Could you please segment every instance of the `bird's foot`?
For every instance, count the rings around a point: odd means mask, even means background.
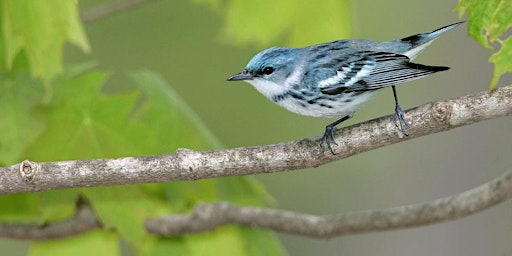
[[[328,149],[330,150],[333,155],[335,155],[335,153],[332,148],[331,144],[338,145],[335,141],[334,138],[335,126],[331,124],[325,127],[325,131],[323,136],[321,139],[321,144],[325,143],[326,144]]]
[[[407,127],[411,126],[410,125],[405,119],[405,115],[401,108],[398,104],[396,104],[395,109],[395,121],[397,121],[398,122],[397,127],[399,127],[402,133],[406,136],[408,136],[408,134],[406,131]]]

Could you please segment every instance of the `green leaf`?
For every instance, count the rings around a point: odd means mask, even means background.
[[[186,238],[182,237],[168,238],[159,237],[155,238],[155,242],[149,254],[149,255],[154,256],[159,256],[180,255],[184,255],[191,256],[191,253],[188,247],[186,242]]]
[[[498,42],[501,46],[500,50],[492,55],[489,60],[495,64],[495,70],[489,88],[491,91],[498,82],[503,73],[512,72],[512,53],[508,39],[502,40],[500,39],[512,24],[512,1],[508,0],[490,0],[486,1],[474,0],[459,0],[459,4],[457,8],[461,17],[467,12],[468,18],[469,33],[475,40],[488,49],[492,50],[493,48],[490,43]]]
[[[108,256],[120,255],[119,243],[115,234],[111,232],[96,230],[79,235],[61,239],[33,242],[29,251],[29,256],[58,256],[81,255]]]
[[[128,244],[132,246],[139,255],[147,255],[151,247],[153,237],[146,232],[143,225],[145,219],[152,217],[163,215],[169,212],[168,208],[164,203],[147,196],[139,186],[127,186],[119,187],[92,188],[83,190],[84,194],[90,201],[96,214],[99,218],[105,230],[115,230]]]
[[[512,22],[512,18],[510,14],[512,11],[512,4],[510,0],[490,0],[486,1],[474,0],[460,0],[457,9],[459,10],[461,18],[467,11],[469,32],[479,43],[489,49],[492,49],[491,45],[487,42],[493,42],[499,39],[500,36],[505,32]]]
[[[351,35],[350,9],[349,2],[332,0],[326,1],[303,1],[299,2],[291,0],[277,1],[268,0],[254,1],[242,1],[238,0],[225,1],[225,5],[222,7],[218,0],[195,0],[195,2],[206,4],[215,9],[221,9],[225,18],[225,23],[223,31],[225,41],[237,44],[256,44],[260,46],[267,46],[279,39],[286,38],[290,46],[301,46],[347,37]]]
[[[261,205],[264,203],[274,203],[274,200],[258,182],[252,177],[248,176],[249,177],[228,177],[220,179],[215,179],[218,189],[220,197],[224,200],[230,201],[242,205],[251,205],[256,206]]]
[[[283,248],[274,234],[264,230],[244,228],[243,231],[248,242],[246,245],[248,253],[248,255],[252,256],[269,255],[286,255],[286,251]]]
[[[14,194],[10,195],[4,195],[0,196],[0,205],[3,207],[0,207],[0,219],[5,222],[36,222],[40,220],[39,215],[39,205],[38,198],[32,194]]]
[[[494,63],[495,66],[494,73],[491,83],[491,87],[488,89],[492,89],[498,82],[502,74],[512,71],[512,36],[504,40],[499,51],[492,55],[489,59],[490,62]]]
[[[216,229],[214,232],[206,232],[187,236],[188,247],[191,254],[199,256],[204,255],[211,255],[212,253],[216,255],[248,255],[247,251],[244,247],[245,243],[250,241],[244,240],[240,233],[239,228],[227,226]]]
[[[153,247],[150,255],[155,256],[180,255],[194,256],[211,255],[235,255],[239,256],[250,255],[245,245],[252,242],[245,239],[240,233],[240,229],[233,226],[229,227],[221,227],[212,232],[208,232],[183,236],[175,238],[159,238]],[[259,254],[263,256],[267,254]]]
[[[166,145],[168,149],[162,149],[161,153],[170,151],[180,147],[186,147],[198,149],[207,149],[213,147],[222,145],[206,126],[184,101],[160,75],[150,71],[141,71],[130,74],[137,87],[148,100],[141,106],[133,111],[133,119],[142,124],[147,125],[155,135],[153,147],[157,148]]]
[[[75,78],[63,77],[57,80],[54,87],[54,96],[51,102],[47,105],[39,107],[36,112],[39,118],[46,125],[44,131],[27,154],[30,159],[49,161],[109,157],[116,157],[132,155],[141,155],[143,151],[134,145],[133,140],[142,140],[137,136],[138,126],[128,122],[129,115],[138,96],[137,92],[116,95],[108,97],[100,92],[100,85],[107,79],[107,74],[103,72],[90,72]]]
[[[64,0],[40,0],[36,1],[28,0],[4,0],[0,2],[2,28],[1,32],[4,39],[2,50],[2,63],[5,63],[5,67],[8,71],[12,70],[16,57],[23,51],[30,65],[31,72],[34,76],[43,78],[47,82],[57,74],[62,71],[62,47],[65,42],[69,42],[79,47],[85,51],[89,51],[89,46],[79,18],[77,2]]]
[[[215,201],[219,199],[218,194],[217,188],[215,184],[214,180],[207,179],[209,180],[202,180],[191,182],[187,181],[170,183],[165,186],[165,190],[167,198],[169,202],[172,206],[173,211],[179,213],[187,212],[195,206],[197,202],[204,201]]]
[[[43,129],[41,122],[36,119],[32,112],[33,106],[40,103],[43,92],[43,87],[41,83],[25,75],[21,74],[12,78],[7,78],[0,83],[0,135],[0,164],[3,165],[9,165],[21,161],[24,153],[40,133]]]
[[[58,221],[66,218],[70,218],[74,216],[76,212],[76,203],[79,196],[79,190],[75,189],[69,189],[64,192],[59,190],[48,191],[41,193],[35,194],[35,196],[39,197],[39,205],[40,209],[39,222],[43,224],[53,221]]]

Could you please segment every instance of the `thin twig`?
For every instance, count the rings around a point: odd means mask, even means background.
[[[122,0],[120,1],[111,2],[83,11],[81,14],[81,18],[83,22],[90,22],[98,20],[112,14],[130,9],[145,3],[152,1],[153,0]]]
[[[0,223],[0,237],[15,239],[26,239],[30,240],[37,239],[41,240],[67,237],[83,233],[101,227],[101,226],[89,205],[85,204],[80,204],[77,208],[77,213],[73,218],[61,221],[49,223],[45,225],[42,225],[34,223],[30,224],[12,223]]]
[[[221,225],[235,224],[261,228],[275,231],[319,238],[326,238],[343,235],[370,232],[382,231],[416,227],[461,218],[483,210],[509,199],[512,195],[512,170],[509,171],[497,178],[483,185],[460,194],[428,202],[385,209],[346,213],[338,215],[320,216],[311,215],[274,209],[235,206],[227,202],[198,205],[192,214],[176,215],[147,220],[145,224],[146,230],[151,233],[164,236],[175,236],[212,230]]]
[[[190,180],[278,172],[315,167],[367,151],[407,140],[495,118],[512,115],[512,85],[489,92],[483,92],[451,100],[426,104],[406,112],[406,117],[411,124],[408,137],[400,138],[392,116],[383,117],[341,129],[336,132],[335,139],[338,145],[333,148],[337,154],[333,154],[320,144],[320,136],[296,141],[263,146],[205,151],[195,151],[187,149],[180,149],[174,154],[111,159],[77,160],[69,161],[38,163],[24,160],[21,164],[0,168],[0,194],[28,192],[65,188],[132,184]]]

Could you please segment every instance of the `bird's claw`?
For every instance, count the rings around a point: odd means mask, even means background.
[[[411,125],[405,120],[405,115],[400,106],[397,104],[395,107],[395,121],[397,121],[398,122],[397,127],[398,125],[402,133],[406,136],[408,136],[408,134],[405,129]]]
[[[331,146],[331,143],[337,146],[338,145],[335,141],[334,139],[334,135],[335,127],[333,126],[326,126],[324,134],[322,138],[321,139],[321,144],[326,143],[327,147],[331,152],[334,156],[335,154]]]

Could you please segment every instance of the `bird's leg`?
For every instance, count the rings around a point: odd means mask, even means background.
[[[334,139],[335,126],[339,124],[344,121],[345,121],[353,116],[353,114],[349,114],[330,124],[325,127],[325,131],[323,136],[321,140],[321,144],[326,143],[328,149],[330,150],[333,155],[335,154],[331,146],[331,143],[335,145],[337,145],[337,144]]]
[[[405,119],[404,113],[402,110],[399,104],[395,86],[391,86],[393,91],[393,94],[395,102],[395,118],[398,121],[400,129],[403,134],[407,136],[408,135],[406,131],[404,130],[410,125]]]

